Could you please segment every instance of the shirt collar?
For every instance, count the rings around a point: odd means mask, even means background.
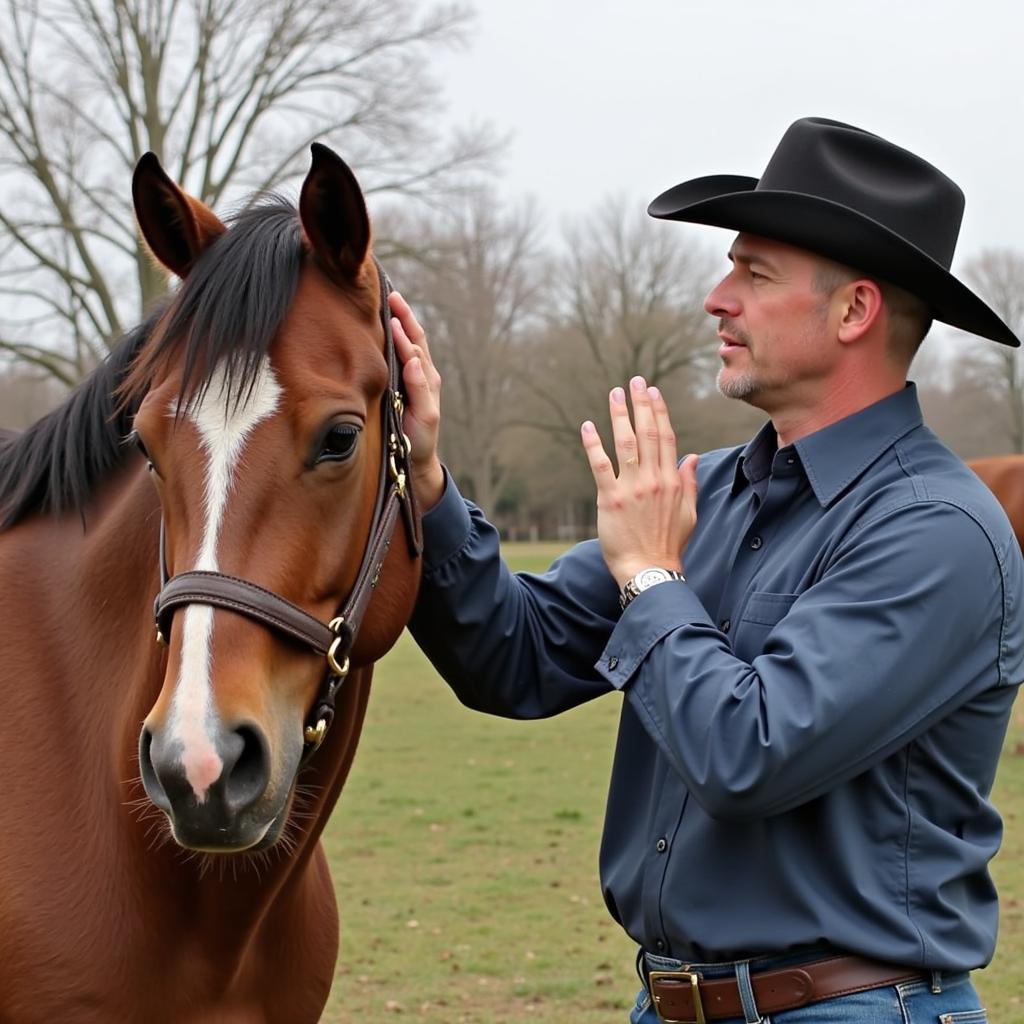
[[[851,415],[799,440],[794,444],[805,473],[819,503],[825,508],[871,464],[900,438],[922,424],[923,420],[915,385],[910,381],[903,389]],[[738,456],[732,490],[734,495],[748,483],[754,484],[770,472],[777,443],[774,426],[769,422],[755,435]]]
[[[774,455],[777,449],[777,436],[773,425],[769,420],[747,444],[737,458],[732,493],[735,494],[749,484],[755,486],[770,474]]]

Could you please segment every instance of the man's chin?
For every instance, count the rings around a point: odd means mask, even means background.
[[[750,401],[756,396],[758,389],[758,383],[752,374],[731,372],[728,367],[722,367],[717,375],[716,384],[718,391],[727,398],[745,401]]]

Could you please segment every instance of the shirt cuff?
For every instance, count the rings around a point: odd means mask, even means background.
[[[442,567],[464,547],[472,532],[472,525],[467,505],[445,467],[445,487],[441,499],[421,517],[424,544],[423,555],[423,574],[428,575]]]
[[[599,661],[595,665],[596,671],[614,687],[621,690],[627,685],[652,648],[670,632],[688,623],[715,627],[697,596],[685,581],[667,581],[642,592],[628,604],[614,628]]]

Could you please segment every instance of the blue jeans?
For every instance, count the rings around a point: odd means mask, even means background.
[[[758,1017],[751,1011],[746,1022],[740,1017],[716,1024],[753,1024],[759,1020],[764,1024],[986,1024],[988,1018],[967,972],[936,972],[932,982],[924,979],[820,1001],[800,1008]],[[646,988],[642,988],[629,1017],[630,1024],[660,1024]],[[750,961],[752,972],[809,960],[809,956],[797,957],[773,957]],[[737,973],[732,965],[695,965],[691,967],[708,977],[732,976]],[[681,962],[648,954],[648,967],[657,970],[676,970],[682,968]]]

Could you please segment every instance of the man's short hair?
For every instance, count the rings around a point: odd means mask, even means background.
[[[888,350],[891,357],[903,365],[909,366],[930,328],[933,320],[929,307],[925,302],[904,289],[871,275],[865,275],[855,269],[820,256],[820,261],[812,282],[814,289],[825,295],[831,295],[838,287],[862,277],[868,276],[878,284],[889,316]]]

